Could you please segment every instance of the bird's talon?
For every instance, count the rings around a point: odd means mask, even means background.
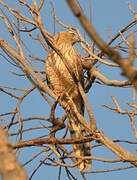
[[[70,100],[68,100],[68,101],[65,108],[67,113],[68,111],[69,113],[70,109],[71,109],[69,103],[70,105]]]
[[[70,110],[70,105],[68,103],[65,108],[66,112],[69,112]]]
[[[57,96],[55,101],[58,102],[61,96],[62,95],[59,95]]]

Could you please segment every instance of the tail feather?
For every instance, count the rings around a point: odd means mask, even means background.
[[[68,116],[69,122],[69,126],[70,134],[72,138],[76,138],[86,136],[87,134],[85,130],[85,129],[82,124],[80,124],[76,117],[76,116],[71,113]],[[87,143],[79,144],[73,144],[74,155],[75,154],[77,156],[91,156],[91,147],[89,142],[85,142]],[[85,170],[89,170],[91,167],[91,160],[89,159],[85,160],[83,160],[78,166],[79,171]],[[83,104],[81,102],[81,96],[80,98],[80,102],[78,98],[77,101],[74,102],[77,107],[78,111],[82,114],[84,114],[83,108]]]

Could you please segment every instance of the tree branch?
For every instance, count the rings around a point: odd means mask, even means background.
[[[25,171],[23,167],[18,163],[16,158],[15,153],[12,152],[12,149],[10,144],[9,143],[1,125],[0,126],[0,136],[1,134],[0,143],[0,172],[2,176],[2,179],[5,180],[27,180],[26,172]]]
[[[74,14],[79,20],[81,24],[89,36],[96,44],[109,58],[111,60],[118,64],[122,70],[124,75],[131,81],[131,83],[135,85],[137,91],[137,69],[135,69],[131,64],[130,66],[128,62],[124,61],[124,60],[117,51],[110,47],[101,39],[99,35],[95,30],[91,24],[89,23],[87,18],[84,13],[82,13],[80,9],[74,1],[75,0],[66,0],[68,4],[72,10]]]

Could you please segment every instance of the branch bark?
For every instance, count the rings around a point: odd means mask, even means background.
[[[74,14],[79,20],[81,24],[89,36],[96,44],[109,58],[109,59],[113,61],[119,65],[123,72],[123,76],[124,74],[131,82],[136,88],[137,91],[137,69],[135,68],[126,61],[123,58],[119,53],[112,48],[107,45],[101,38],[94,28],[89,22],[87,18],[83,12],[80,9],[74,1],[75,0],[66,0],[67,2]]]
[[[6,136],[0,124],[0,132],[1,136],[0,141],[0,172],[2,176],[2,180],[27,180],[27,178],[26,173],[24,169],[18,162],[16,158],[15,153],[12,152],[12,148],[8,141]]]

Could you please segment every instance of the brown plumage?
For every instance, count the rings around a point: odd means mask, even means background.
[[[76,106],[78,111],[83,115],[84,115],[84,105],[83,100],[73,79],[63,62],[59,55],[54,51],[52,51],[52,53],[47,57],[46,62],[46,66],[47,82],[49,86],[54,92],[56,95],[60,95],[64,94],[62,93],[66,91],[73,100]],[[67,63],[70,68],[75,74],[77,78],[81,83],[83,86],[84,80],[84,76],[81,64],[77,54],[73,46],[75,43],[79,41],[79,36],[78,38],[77,34],[72,31],[62,31],[55,36],[55,41],[57,46],[61,51],[68,61]],[[69,121],[69,128],[72,139],[73,138],[86,136],[87,134],[84,128],[79,122],[76,117],[75,115],[70,112],[67,117]],[[74,154],[77,156],[90,156],[91,154],[90,143],[86,143],[82,144],[74,144],[73,146]],[[83,160],[78,166],[79,171],[85,170],[89,170],[91,167],[91,160]],[[66,102],[67,102],[67,97],[66,99],[65,94],[61,97],[63,97]]]

